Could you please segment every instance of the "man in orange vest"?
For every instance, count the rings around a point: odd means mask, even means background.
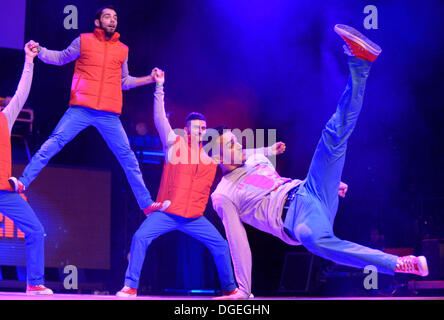
[[[92,125],[98,130],[118,160],[124,170],[139,206],[147,214],[156,210],[164,210],[169,204],[169,200],[162,203],[152,201],[150,193],[146,187],[136,158],[131,148],[126,134],[119,118],[122,110],[122,90],[128,90],[132,88],[149,84],[154,82],[153,77],[149,75],[145,77],[130,77],[128,70],[128,47],[119,40],[120,34],[116,32],[117,24],[117,14],[112,6],[107,6],[98,10],[94,22],[96,27],[93,33],[82,34],[72,42],[68,48],[62,51],[53,51],[42,47],[37,43],[31,40],[31,46],[39,51],[38,56],[43,62],[56,65],[63,65],[76,60],[68,109],[49,138],[33,157],[20,178],[11,177],[9,181],[13,188],[20,193],[26,190],[39,173],[47,164],[51,158],[55,155],[82,130]]]
[[[217,168],[217,163],[207,155],[202,145],[203,138],[207,130],[205,117],[201,113],[192,112],[186,119],[186,125],[183,136],[175,134],[168,121],[164,107],[164,95],[163,84],[165,80],[164,72],[156,68],[152,71],[156,82],[156,87],[154,95],[154,121],[165,151],[165,163],[157,199],[158,203],[170,199],[172,204],[163,212],[152,212],[139,228],[133,237],[130,253],[129,263],[126,273],[124,287],[118,292],[116,296],[127,297],[136,296],[141,271],[147,250],[152,241],[161,235],[174,230],[181,231],[204,243],[212,254],[218,271],[223,295],[227,297],[236,294],[238,289],[234,279],[229,248],[227,242],[210,222],[203,216],[209,197],[211,187],[214,180]],[[283,143],[277,143],[272,148],[274,154],[283,153]]]
[[[47,295],[53,294],[52,290],[49,289],[44,286],[44,229],[36,215],[27,202],[18,194],[13,190],[8,181],[11,174],[12,163],[11,158],[11,147],[10,136],[13,125],[24,105],[29,93],[33,76],[34,58],[37,54],[37,50],[32,51],[29,42],[25,46],[25,62],[23,72],[16,92],[14,96],[8,104],[0,113],[0,212],[12,220],[19,229],[25,234],[27,282],[27,294],[38,295],[36,294]]]
[[[210,189],[216,173],[217,165],[206,154],[202,147],[202,138],[206,129],[206,120],[204,116],[198,113],[192,113],[186,118],[185,136],[179,136],[174,133],[166,117],[164,106],[164,94],[163,90],[164,74],[161,70],[154,68],[153,73],[156,83],[154,103],[154,121],[165,151],[165,163],[158,194],[157,201],[162,202],[167,199],[171,199],[171,205],[163,212],[156,211],[148,215],[133,237],[131,247],[128,267],[126,273],[124,286],[116,295],[122,297],[136,296],[141,271],[147,250],[151,242],[160,235],[177,229],[204,243],[212,254],[217,268],[223,293],[230,294],[237,290],[231,263],[229,248],[226,241],[217,230],[203,215],[209,197]]]

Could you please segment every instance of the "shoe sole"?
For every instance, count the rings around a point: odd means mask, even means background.
[[[53,292],[45,292],[47,293],[39,292],[26,292],[27,295],[53,295]]]
[[[162,212],[168,208],[171,204],[171,201],[167,200],[166,199],[163,203],[162,207],[158,210],[161,211],[162,211]]]
[[[383,51],[380,47],[365,36],[355,29],[347,25],[337,24],[334,28],[335,32],[339,35],[345,37],[358,44],[375,56],[377,56]]]
[[[117,298],[118,297],[128,298],[137,297],[137,295],[125,294],[116,294]]]
[[[420,256],[418,257],[419,261],[418,265],[421,276],[425,277],[429,274],[427,262],[426,258],[424,256]]]
[[[16,193],[18,189],[18,180],[16,178],[12,177],[11,176],[8,180],[8,181],[10,185],[14,190]]]

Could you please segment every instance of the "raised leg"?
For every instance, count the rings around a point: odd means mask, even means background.
[[[26,167],[22,175],[19,179],[24,185],[26,189],[48,163],[53,156],[54,156],[69,142],[80,132],[91,124],[91,116],[86,108],[78,107],[70,107],[65,113],[61,119],[53,132],[32,158],[30,162]]]

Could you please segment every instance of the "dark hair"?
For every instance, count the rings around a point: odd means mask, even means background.
[[[103,10],[108,9],[110,9],[116,11],[114,6],[112,5],[106,5],[108,6],[104,6],[100,8],[96,11],[95,20],[100,20],[101,16],[102,16]]]
[[[185,124],[188,124],[189,121],[194,120],[202,120],[206,122],[206,119],[204,115],[200,113],[196,112],[192,112],[186,117]]]

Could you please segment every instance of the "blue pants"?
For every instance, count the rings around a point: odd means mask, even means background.
[[[94,126],[102,136],[107,144],[118,160],[124,171],[140,208],[144,209],[153,203],[151,196],[145,185],[139,166],[138,162],[131,148],[126,134],[122,125],[118,114],[114,113],[106,112],[78,106],[70,106],[61,119],[52,134],[39,150],[32,158],[19,179],[27,188],[49,161],[56,154],[79,133],[90,125]]]
[[[202,242],[209,249],[213,256],[219,276],[221,287],[223,291],[232,291],[237,287],[235,282],[228,243],[219,233],[215,227],[204,217],[192,218],[186,218],[171,214],[160,212],[153,212],[147,217],[133,236],[130,252],[129,264],[126,272],[125,281],[125,285],[134,288],[138,288],[139,280],[141,271],[145,258],[147,249],[153,240],[161,235],[174,230],[179,230]]]
[[[12,220],[19,229],[25,234],[25,238],[27,271],[27,283],[34,286],[44,284],[44,229],[36,215],[27,202],[16,192],[0,191],[0,212]]]
[[[393,274],[396,266],[397,256],[392,255],[337,238],[333,232],[333,225],[338,206],[338,191],[345,160],[347,142],[356,124],[362,105],[366,81],[372,63],[350,56],[349,61],[350,74],[346,88],[338,104],[336,111],[326,125],[316,149],[306,179],[299,189],[289,208],[284,222],[286,230],[290,235],[297,239],[312,253],[336,263],[353,267],[363,268],[368,265],[374,265],[380,273]]]

